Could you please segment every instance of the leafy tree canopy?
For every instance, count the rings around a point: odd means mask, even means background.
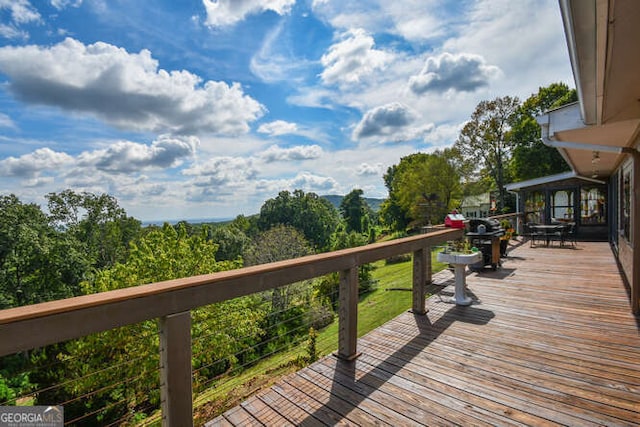
[[[338,213],[330,202],[313,193],[305,193],[301,190],[295,190],[293,194],[287,191],[281,191],[276,198],[267,200],[261,208],[258,223],[259,230],[265,231],[276,225],[289,225],[301,231],[307,241],[311,242],[314,247],[319,250],[324,250],[328,248],[331,236],[339,222]]]
[[[47,217],[36,204],[24,204],[14,195],[0,196],[0,308],[25,305],[73,296],[79,294],[79,284],[89,266],[84,254],[77,242],[54,229],[49,223]]]
[[[246,248],[244,255],[245,265],[255,265],[273,262],[290,259],[312,254],[313,250],[302,233],[292,226],[277,225],[262,233],[256,238],[254,243]]]
[[[537,93],[525,100],[517,111],[512,124],[512,136],[514,144],[513,154],[510,165],[511,174],[515,182],[568,171],[569,167],[557,150],[542,143],[540,127],[535,118],[550,109],[577,101],[577,94],[575,89],[570,89],[565,83],[554,83],[546,87],[541,87]]]
[[[498,207],[501,211],[505,206],[505,194],[504,185],[510,180],[506,174],[506,167],[510,159],[512,150],[515,144],[512,137],[511,126],[521,101],[516,97],[506,96],[489,101],[482,101],[478,104],[469,121],[461,131],[455,146],[466,160],[475,162],[480,173],[490,176],[499,193],[498,202]]]
[[[343,198],[340,205],[340,212],[345,223],[347,232],[354,231],[358,233],[368,232],[364,227],[366,224],[370,224],[371,210],[365,199],[363,197],[363,191],[360,189],[354,189]]]
[[[436,223],[441,223],[444,217],[449,210],[456,206],[461,196],[460,175],[460,167],[462,163],[458,153],[452,149],[446,149],[431,154],[421,153],[412,154],[401,159],[400,163],[389,168],[385,178],[385,182],[389,189],[389,197],[383,205],[381,213],[387,224],[399,230],[404,229],[409,223],[421,224],[429,222]]]
[[[48,201],[48,208],[51,222],[60,230],[67,232],[83,244],[94,268],[101,268],[113,266],[118,262],[124,262],[127,258],[129,242],[140,234],[141,226],[140,221],[127,215],[124,209],[119,206],[116,198],[107,194],[77,193],[71,190],[66,190],[60,193],[49,193],[46,197]]]

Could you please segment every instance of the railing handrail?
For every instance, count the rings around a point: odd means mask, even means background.
[[[40,347],[127,325],[187,311],[206,305],[276,288],[285,285],[335,272],[344,271],[375,261],[403,253],[413,252],[451,240],[462,237],[462,230],[452,229],[443,229],[434,232],[369,245],[221,272],[159,282],[83,296],[8,309],[0,310],[0,356]]]
[[[523,216],[523,213],[519,212],[511,212],[513,213],[508,213],[504,214],[489,216],[489,218],[497,220],[505,219],[515,217]]]

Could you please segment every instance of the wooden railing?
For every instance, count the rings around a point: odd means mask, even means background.
[[[524,230],[523,225],[524,214],[520,212],[510,213],[492,216],[488,217],[499,221],[503,220],[507,220],[511,222],[515,229],[518,234],[522,234],[523,230]]]
[[[160,376],[163,424],[171,426],[192,426],[191,335],[191,309],[256,293],[335,272],[340,272],[339,299],[339,339],[337,357],[350,360],[357,357],[357,336],[358,266],[405,253],[413,253],[413,287],[412,310],[419,314],[425,314],[425,285],[431,281],[431,247],[463,237],[463,229],[442,229],[429,233],[370,245],[222,272],[155,283],[101,293],[4,310],[0,311],[0,357],[147,320],[158,319],[160,342],[161,369]]]

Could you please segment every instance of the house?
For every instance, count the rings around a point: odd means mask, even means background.
[[[461,204],[459,211],[465,218],[476,218],[487,217],[491,215],[491,200],[490,193],[488,192],[482,194],[464,197]]]
[[[640,314],[640,156],[638,150],[640,139],[640,56],[637,49],[640,43],[640,1],[634,0],[559,0],[579,102],[555,109],[537,118],[542,130],[542,140],[546,144],[557,149],[573,170],[567,175],[542,178],[537,181],[512,184],[506,187],[508,191],[518,191],[519,203],[527,220],[546,222],[559,217],[574,220],[583,234],[607,237],[630,289],[630,302],[633,313]]]

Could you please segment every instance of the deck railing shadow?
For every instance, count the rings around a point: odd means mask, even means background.
[[[357,370],[358,358],[351,360],[346,360],[336,357],[336,367],[331,381],[332,387],[329,400],[306,418],[300,425],[315,425],[315,420],[325,420],[335,414],[331,408],[343,407],[344,411],[338,416],[344,416],[356,408],[387,381],[392,378],[408,363],[421,353],[427,351],[430,344],[434,341],[452,325],[457,322],[471,323],[477,325],[484,325],[490,322],[494,315],[492,311],[479,308],[472,305],[467,307],[453,305],[438,319],[433,324],[427,315],[413,313],[412,320],[416,324],[407,326],[407,330],[417,330],[416,335],[382,361],[368,371],[364,376],[358,377]],[[348,400],[340,397],[345,395],[344,389],[355,391],[348,394]],[[339,422],[340,418],[333,421]]]

